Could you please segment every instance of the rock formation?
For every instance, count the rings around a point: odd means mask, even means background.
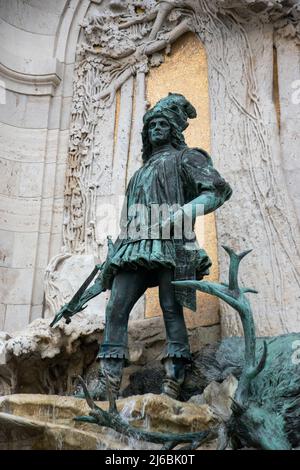
[[[92,424],[75,422],[74,417],[78,415],[88,415],[89,409],[85,400],[72,397],[66,397],[53,395],[25,394],[7,396],[0,398],[0,449],[68,450],[75,449],[87,450],[104,449],[160,449],[158,445],[150,443],[144,443],[127,439],[108,429]],[[197,402],[185,403],[179,402],[166,396],[149,394],[118,400],[117,407],[124,419],[134,425],[151,431],[162,432],[186,432],[208,430],[216,425],[220,408],[224,411],[224,403],[226,408],[226,412],[230,414],[229,403],[234,389],[231,379],[220,387],[218,393],[212,394],[209,390],[204,394],[200,406]],[[108,409],[108,403],[101,402],[101,408]]]
[[[83,312],[76,315],[68,326],[63,320],[53,329],[49,327],[50,320],[42,319],[35,320],[22,331],[9,335],[3,332],[0,337],[0,395],[15,393],[33,393],[64,394],[72,393],[76,388],[76,377],[81,374],[92,385],[98,371],[98,364],[95,360],[102,337],[103,325],[102,318],[95,314],[87,315]],[[129,331],[130,367],[126,368],[123,381],[123,389],[129,386],[129,376],[143,368],[154,370],[160,367],[159,361],[165,342],[165,337],[163,320],[160,316],[143,320],[139,320],[130,322]],[[198,346],[213,342],[215,338],[213,328],[199,327],[190,331],[190,339],[192,351],[197,351]],[[159,392],[161,381],[156,382],[155,392]]]

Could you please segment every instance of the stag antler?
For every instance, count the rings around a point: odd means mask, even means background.
[[[182,443],[190,443],[186,449],[195,449],[205,441],[213,439],[217,436],[217,430],[213,429],[208,431],[203,431],[188,433],[170,433],[150,432],[142,430],[128,424],[118,413],[114,396],[109,389],[110,389],[108,381],[107,380],[108,391],[108,395],[110,398],[110,404],[108,412],[102,409],[95,404],[91,396],[83,379],[79,375],[78,379],[82,386],[87,403],[91,409],[90,416],[77,416],[74,421],[87,422],[110,428],[122,434],[140,441],[147,441],[159,444],[163,444],[163,450],[172,449]]]
[[[230,257],[229,276],[229,284],[222,284],[205,281],[174,281],[175,286],[192,287],[206,293],[219,297],[231,306],[238,311],[242,323],[245,340],[245,362],[239,382],[235,397],[235,403],[242,405],[247,401],[249,393],[251,380],[258,375],[264,367],[267,355],[267,345],[264,341],[264,349],[262,357],[256,366],[256,342],[255,327],[250,304],[244,293],[257,293],[256,290],[249,288],[240,288],[238,282],[238,271],[241,260],[253,250],[247,250],[237,255],[230,247],[224,246],[223,247]]]

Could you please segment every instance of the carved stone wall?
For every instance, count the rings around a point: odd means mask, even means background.
[[[60,252],[62,241],[64,187],[69,141],[69,128],[72,99],[75,57],[80,25],[90,4],[90,0],[56,0],[52,2],[45,0],[13,0],[0,3],[1,42],[0,51],[0,157],[1,163],[0,182],[0,260],[1,265],[0,306],[0,328],[10,332],[23,329],[30,321],[42,316],[45,302],[44,285],[45,271],[50,260]]]
[[[196,34],[206,49],[208,64],[211,119],[211,150],[216,167],[230,182],[234,190],[233,198],[216,213],[218,244],[230,244],[236,250],[253,247],[254,251],[242,273],[242,281],[259,289],[260,293],[253,301],[259,333],[267,335],[299,330],[299,251],[299,188],[297,184],[299,152],[297,86],[299,75],[299,1],[207,0],[179,0],[85,1],[26,2],[21,0],[9,2],[10,7],[1,7],[5,37],[13,40],[3,53],[5,67],[0,72],[5,77],[7,105],[1,108],[4,123],[2,153],[10,166],[4,174],[2,194],[3,266],[3,304],[0,314],[0,329],[14,329],[18,315],[22,324],[42,314],[43,298],[42,278],[46,267],[46,316],[50,315],[68,297],[75,286],[62,281],[70,270],[74,271],[73,256],[81,257],[82,272],[78,269],[78,283],[94,263],[93,257],[103,258],[105,254],[101,207],[113,197],[123,194],[128,179],[139,165],[141,117],[146,108],[145,74],[152,66],[159,66],[175,41],[188,31]],[[223,307],[222,316],[223,334],[237,334],[240,325],[232,311]],[[275,108],[273,94],[274,46],[276,51],[278,67],[279,117]],[[227,262],[219,248],[221,278],[226,276]],[[143,316],[143,301],[136,312],[137,317]],[[17,50],[20,56],[19,62],[11,63]],[[53,57],[45,66],[40,57]],[[11,191],[10,176],[12,171],[15,188]],[[95,308],[104,310],[105,298]],[[24,60],[29,49],[33,60]],[[32,7],[38,16],[32,22]],[[33,150],[38,160],[31,159]],[[17,159],[34,167],[25,166]],[[25,178],[31,173],[31,182]]]

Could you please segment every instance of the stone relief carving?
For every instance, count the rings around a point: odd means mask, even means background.
[[[243,15],[247,14],[249,20],[249,10],[242,11],[247,8],[253,11],[252,15],[264,20],[276,20],[279,27],[283,28],[283,34],[296,34],[299,29],[299,4],[291,1],[289,6],[283,6],[283,2],[277,1],[254,2],[249,0],[234,2],[225,1],[205,2],[172,0],[157,3],[153,1],[127,1],[127,9],[119,2],[110,2],[110,10],[103,10],[101,14],[86,19],[82,24],[83,38],[78,47],[78,54],[75,75],[69,159],[65,197],[64,243],[68,251],[79,253],[97,250],[95,239],[95,199],[94,194],[100,182],[91,177],[91,169],[95,160],[101,160],[101,147],[94,145],[94,133],[98,122],[103,116],[103,109],[112,105],[117,90],[133,75],[140,71],[147,74],[149,66],[159,66],[163,60],[162,51],[169,53],[171,43],[187,31],[195,31],[204,42],[211,40],[215,29],[219,29],[224,15],[234,24],[239,24],[240,34],[243,34]],[[215,62],[214,66],[220,70]],[[140,13],[136,14],[137,8]]]
[[[265,269],[273,272],[269,280],[270,294],[284,308],[284,280],[278,267],[290,260],[291,283],[300,286],[296,260],[299,255],[297,245],[297,235],[292,228],[297,226],[280,171],[274,161],[274,154],[259,91],[249,24],[256,25],[257,30],[263,39],[265,25],[270,25],[281,34],[290,36],[299,41],[300,10],[298,1],[265,0],[261,1],[247,0],[210,0],[166,0],[158,2],[151,0],[137,1],[132,0],[127,2],[112,1],[108,3],[99,2],[98,12],[85,19],[79,44],[75,74],[69,156],[65,190],[65,205],[63,235],[63,252],[78,254],[92,254],[102,257],[104,240],[97,238],[96,227],[96,209],[97,195],[101,194],[102,186],[106,184],[105,194],[110,196],[111,169],[102,155],[107,145],[114,146],[113,135],[103,142],[96,138],[97,127],[109,109],[115,120],[117,91],[130,82],[134,76],[147,73],[150,67],[158,66],[163,62],[165,53],[170,53],[172,43],[186,32],[193,31],[205,45],[209,59],[210,69],[210,89],[212,98],[213,118],[212,126],[217,122],[216,111],[221,106],[219,93],[221,79],[226,105],[231,115],[233,127],[239,121],[239,145],[243,147],[240,165],[243,166],[242,158],[248,158],[247,180],[249,195],[255,196],[255,207],[264,226],[264,232],[269,248],[268,258],[265,262]],[[226,219],[229,215],[225,208],[218,221],[220,230],[226,232]],[[259,239],[257,230],[250,227],[245,235],[256,243]],[[236,333],[236,318],[229,317],[227,328]],[[289,237],[280,237],[281,229],[289,233]],[[232,54],[236,54],[237,68],[233,63]],[[270,323],[267,328],[274,334]],[[235,50],[229,50],[230,43]],[[272,248],[280,245],[280,250]]]
[[[164,57],[156,52],[165,47],[179,36],[190,29],[185,22],[178,30],[176,17],[165,26],[156,40],[151,39],[154,14],[153,9],[155,2],[129,2],[126,16],[122,9],[120,14],[104,10],[101,15],[86,19],[82,25],[83,39],[78,48],[78,56],[76,70],[70,139],[69,163],[68,167],[65,198],[64,244],[69,251],[74,253],[98,252],[97,247],[95,229],[95,209],[97,188],[99,188],[101,178],[92,171],[92,167],[101,161],[101,143],[95,144],[95,131],[97,124],[103,117],[105,107],[112,107],[116,92],[131,76],[139,72],[146,73],[149,66],[159,65]],[[131,19],[135,14],[136,3],[145,14],[137,16],[137,22],[126,21],[128,15]],[[113,12],[118,4],[112,2]],[[171,30],[174,35],[166,37]]]

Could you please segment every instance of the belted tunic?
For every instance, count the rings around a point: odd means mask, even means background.
[[[121,232],[114,253],[107,261],[102,277],[104,285],[109,289],[115,275],[120,269],[135,270],[141,266],[149,270],[149,288],[156,285],[155,276],[151,276],[152,270],[162,266],[174,269],[174,280],[191,279],[200,279],[209,272],[211,262],[206,252],[197,245],[194,230],[194,220],[192,220],[189,232],[178,236],[173,229],[168,233],[158,229],[160,223],[167,220],[178,208],[187,204],[206,191],[214,192],[225,202],[231,195],[231,189],[228,183],[224,180],[213,166],[210,156],[202,149],[186,147],[182,150],[168,149],[152,155],[144,165],[134,173],[128,185],[121,220]],[[175,291],[178,302],[183,306],[196,311],[196,296],[194,290],[180,288]]]

